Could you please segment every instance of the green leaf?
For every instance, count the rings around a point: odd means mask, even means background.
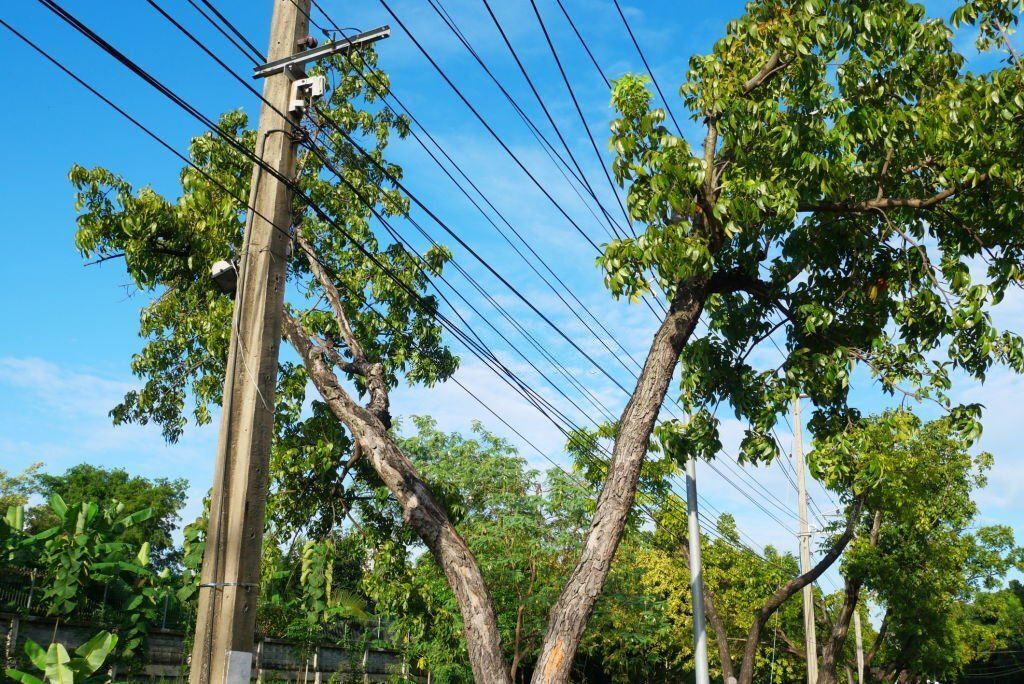
[[[34,641],[28,638],[24,646],[25,653],[36,668],[40,670],[45,670],[46,664],[46,651]]]
[[[49,500],[50,507],[59,518],[64,518],[68,510],[68,506],[58,494],[53,494]]]
[[[75,659],[82,662],[87,674],[91,674],[101,667],[116,645],[118,640],[118,636],[102,630],[88,641],[77,648],[75,652],[79,659]]]
[[[23,683],[24,684],[44,684],[44,681],[30,674],[13,669],[8,668],[6,671],[6,675],[14,681]]]
[[[71,658],[63,645],[59,643],[52,643],[46,653],[45,674],[48,681],[57,684],[74,684],[74,674],[69,665]]]

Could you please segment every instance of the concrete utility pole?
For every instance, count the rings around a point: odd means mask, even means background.
[[[695,458],[690,457],[686,465],[689,558],[690,584],[693,607],[695,678],[695,684],[709,684],[709,675],[707,649],[707,634],[703,590],[701,550],[697,497]]]
[[[853,616],[854,620],[856,651],[856,657],[858,676],[858,684],[864,684],[864,671],[865,667],[861,623],[859,611],[855,611]]]
[[[292,224],[291,195],[288,186],[256,164],[254,168],[235,305],[207,539],[202,568],[195,639],[190,665],[190,684],[247,684],[250,679],[270,454],[289,238],[287,231]],[[301,113],[288,114],[293,76],[284,71],[265,78],[256,152],[267,166],[288,179],[296,174],[296,141],[292,135]],[[310,0],[274,0],[268,57],[271,61],[292,56],[307,33]]]
[[[800,565],[802,575],[810,570],[810,537],[807,500],[800,406],[800,395],[793,399],[793,420],[794,438],[793,457],[797,478],[799,525]],[[807,657],[807,684],[817,684],[818,676],[818,668],[813,593],[813,584],[808,584],[803,589],[803,599],[806,653]]]

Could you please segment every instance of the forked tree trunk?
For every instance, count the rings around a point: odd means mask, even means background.
[[[680,283],[665,319],[655,335],[636,387],[620,418],[611,462],[582,551],[574,570],[550,613],[548,628],[532,681],[536,684],[562,683],[568,680],[576,652],[588,620],[605,583],[629,513],[633,506],[640,470],[647,452],[651,435],[681,351],[694,330],[708,292],[707,280]]]
[[[854,505],[845,530],[828,551],[811,570],[789,581],[774,593],[755,617],[751,625],[744,645],[742,662],[738,680],[739,684],[751,684],[753,680],[756,655],[762,630],[774,613],[790,598],[809,584],[813,582],[838,559],[854,535],[854,528],[859,515],[858,507]]]
[[[444,573],[460,607],[474,680],[478,682],[511,684],[510,670],[504,660],[493,603],[472,553],[409,460],[393,441],[381,419],[370,410],[356,403],[341,386],[336,375],[324,360],[322,350],[314,346],[295,320],[285,315],[285,335],[302,358],[312,381],[334,415],[346,425],[379,476],[400,505],[405,520],[419,535]]]
[[[844,600],[827,641],[822,651],[822,656],[818,679],[818,684],[838,684],[838,669],[848,633],[850,623],[857,607],[861,586],[861,582],[857,580],[845,580]]]
[[[819,671],[818,684],[838,684],[838,668],[849,630],[850,623],[857,608],[863,581],[859,579],[846,579],[844,585],[844,600],[822,653],[821,667]],[[882,518],[882,511],[876,511],[873,517],[868,539],[869,546],[873,548],[877,546]]]

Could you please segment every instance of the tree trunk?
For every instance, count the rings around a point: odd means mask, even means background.
[[[857,606],[862,582],[858,580],[845,580],[844,600],[827,641],[822,651],[821,666],[819,670],[818,684],[838,684],[838,671],[839,663],[849,630],[849,626]]]
[[[694,330],[707,295],[707,280],[680,283],[665,319],[656,333],[636,387],[620,418],[611,462],[583,548],[574,570],[550,613],[548,628],[532,681],[536,684],[562,683],[568,680],[575,654],[587,623],[607,578],[612,560],[620,542],[628,515],[634,503],[638,478],[652,432],[681,351]]]
[[[471,667],[477,682],[511,684],[510,670],[504,659],[493,603],[474,557],[410,461],[393,441],[379,416],[355,402],[341,386],[336,375],[323,359],[324,350],[314,346],[296,321],[286,314],[284,329],[290,342],[302,358],[314,384],[334,415],[345,424],[380,477],[401,506],[404,520],[411,525],[428,548],[443,572],[456,597],[463,620]]]
[[[844,600],[838,615],[832,626],[831,633],[822,652],[821,667],[819,671],[818,684],[838,684],[838,669],[840,660],[849,630],[849,626],[857,607],[863,582],[859,579],[845,579],[844,590]],[[869,545],[873,548],[877,546],[882,518],[882,511],[875,511],[868,539]]]
[[[736,684],[737,680],[735,676],[728,640],[728,634],[724,622],[718,614],[711,594],[705,585],[704,592],[706,617],[714,631],[722,668],[724,684]]]
[[[762,630],[772,616],[784,602],[815,580],[837,560],[853,537],[855,525],[859,514],[859,507],[854,506],[849,515],[847,526],[844,532],[828,551],[810,571],[791,580],[775,592],[756,616],[750,628],[744,645],[743,658],[738,683],[743,684],[751,684],[754,676],[755,656]]]

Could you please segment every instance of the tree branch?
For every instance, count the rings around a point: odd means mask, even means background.
[[[868,200],[836,202],[810,203],[802,203],[798,205],[798,212],[856,213],[864,213],[880,209],[884,210],[901,208],[920,209],[930,209],[953,196],[965,186],[957,186],[946,189],[926,198],[879,198]],[[977,176],[976,184],[988,181],[988,174],[984,173]]]
[[[887,609],[885,613],[874,642],[868,653],[865,656],[865,667],[869,667],[884,641],[889,625],[889,610]]]
[[[806,586],[819,578],[840,556],[853,537],[861,506],[853,503],[848,517],[846,529],[814,567],[807,572],[791,580],[777,590],[768,600],[756,617],[750,627],[744,648],[743,660],[739,680],[739,684],[750,684],[753,680],[756,650],[759,644],[761,632],[771,617],[783,603]]]
[[[368,408],[390,429],[391,423],[389,393],[383,367],[379,362],[370,362],[361,344],[356,336],[345,312],[340,293],[324,268],[310,243],[299,232],[295,238],[300,247],[307,255],[311,270],[324,291],[343,339],[354,359],[352,363],[347,362],[332,348],[325,345],[332,360],[347,372],[360,375],[364,378],[370,398]]]
[[[743,84],[743,94],[747,95],[765,82],[774,74],[787,66],[789,62],[783,62],[781,56],[781,51],[775,50],[756,75],[752,77]]]
[[[401,507],[404,520],[413,528],[429,550],[443,572],[459,606],[475,681],[512,684],[505,661],[493,603],[475,558],[410,460],[399,448],[383,423],[374,412],[359,405],[345,390],[321,351],[313,343],[300,322],[286,311],[282,322],[285,336],[302,359],[312,381],[334,415],[349,429],[362,452]]]

